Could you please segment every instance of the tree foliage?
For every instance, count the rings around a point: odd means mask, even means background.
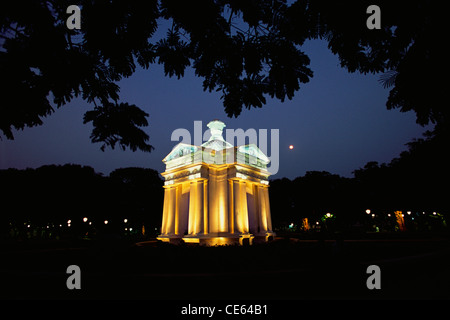
[[[52,230],[65,230],[69,218],[74,229],[83,225],[82,218],[87,216],[89,221],[93,221],[95,228],[102,227],[104,219],[109,221],[108,227],[119,228],[120,234],[123,234],[123,219],[128,218],[128,225],[139,231],[143,224],[149,233],[161,225],[161,216],[163,201],[163,181],[156,170],[143,168],[124,168],[116,169],[107,176],[95,172],[92,167],[72,164],[64,165],[47,165],[34,169],[19,170],[15,169],[0,170],[0,179],[4,184],[9,186],[3,193],[2,211],[0,215],[0,234],[4,234],[9,225],[13,224],[26,232],[26,224],[45,228],[46,225],[52,226]]]
[[[450,171],[446,154],[447,138],[435,132],[427,132],[424,138],[408,143],[408,149],[388,163],[368,162],[365,166],[354,171],[354,177],[348,178],[322,171],[308,171],[305,175],[291,180],[286,178],[271,180],[270,185],[270,197],[273,223],[277,226],[286,226],[294,221],[296,225],[305,217],[316,222],[328,212],[335,214],[342,225],[347,227],[357,221],[361,222],[366,215],[365,210],[369,208],[375,213],[392,214],[396,210],[428,213],[436,211],[448,216],[450,208],[448,204],[448,189],[447,185],[450,180]]]
[[[329,49],[338,56],[342,67],[350,72],[373,73],[384,73],[380,79],[385,86],[392,86],[386,107],[416,112],[418,124],[448,123],[448,110],[443,103],[445,89],[441,73],[449,67],[438,38],[446,23],[442,12],[434,3],[422,1],[365,1],[300,0],[289,2],[282,0],[211,0],[185,1],[161,0],[137,1],[122,0],[78,1],[82,14],[81,30],[69,30],[66,26],[68,1],[23,0],[3,3],[0,15],[0,92],[3,100],[0,109],[0,129],[8,139],[13,139],[13,129],[42,125],[42,119],[77,96],[94,105],[94,110],[86,113],[84,121],[94,123],[91,141],[103,143],[102,148],[116,144],[136,150],[151,151],[152,147],[148,142],[149,136],[140,128],[147,125],[146,114],[137,107],[120,101],[118,81],[133,74],[137,67],[149,68],[154,63],[162,64],[166,75],[182,78],[187,67],[193,67],[196,75],[203,79],[204,91],[220,91],[225,111],[229,117],[239,116],[243,108],[263,107],[268,97],[280,100],[291,99],[303,83],[307,83],[314,74],[309,67],[309,58],[301,49],[306,39],[327,39]],[[369,30],[366,26],[366,8],[376,3],[382,11],[381,30]],[[154,35],[162,18],[171,25],[162,39],[155,39]]]

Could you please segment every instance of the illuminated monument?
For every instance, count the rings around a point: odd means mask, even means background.
[[[210,245],[231,244],[235,243],[244,244],[251,244],[255,242],[270,241],[275,235],[272,229],[269,201],[268,186],[268,178],[270,174],[267,170],[267,165],[270,161],[256,145],[252,144],[235,147],[223,139],[222,134],[225,124],[217,119],[208,124],[212,135],[209,140],[200,146],[179,143],[163,160],[166,165],[166,171],[161,174],[165,178],[164,191],[164,203],[161,233],[156,239],[173,243],[183,242]]]

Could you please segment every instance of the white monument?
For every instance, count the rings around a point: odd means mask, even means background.
[[[268,189],[269,185],[268,178],[270,174],[267,170],[268,158],[256,145],[252,144],[235,147],[223,139],[222,134],[225,124],[217,119],[208,124],[212,135],[209,140],[200,146],[179,143],[163,160],[166,166],[166,171],[161,174],[165,178],[164,191],[164,203],[161,233],[156,239],[173,243],[183,241],[187,243],[197,243],[207,245],[238,244],[251,244],[257,241],[271,241],[275,235],[272,229]]]

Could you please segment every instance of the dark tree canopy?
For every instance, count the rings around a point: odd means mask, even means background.
[[[196,1],[146,0],[80,0],[77,4],[81,9],[81,30],[69,30],[66,26],[66,9],[73,1],[24,0],[3,2],[0,14],[0,92],[2,99],[0,106],[0,131],[9,139],[13,139],[13,129],[42,125],[42,119],[77,96],[93,105],[93,110],[85,113],[84,122],[93,122],[92,142],[102,142],[102,150],[107,146],[152,151],[148,135],[140,128],[148,125],[147,114],[136,106],[120,101],[118,81],[133,74],[137,67],[150,68],[153,63],[163,64],[166,76],[183,77],[186,67],[193,67],[196,75],[203,79],[204,91],[221,91],[226,115],[238,117],[243,108],[263,107],[267,97],[281,100],[291,99],[300,88],[300,84],[308,82],[313,74],[309,67],[309,57],[301,50],[304,40],[322,38],[327,40],[330,50],[340,58],[341,66],[352,72],[383,73],[380,79],[384,86],[392,86],[386,107],[416,112],[418,124],[448,123],[448,108],[443,104],[445,91],[442,72],[448,69],[448,60],[444,58],[440,35],[445,29],[444,11],[435,4],[424,1],[363,1],[301,0],[290,2],[279,0],[200,0]],[[370,30],[366,27],[367,7],[376,3],[381,9],[381,30]],[[161,19],[168,19],[170,26],[165,38],[157,40],[153,37]]]

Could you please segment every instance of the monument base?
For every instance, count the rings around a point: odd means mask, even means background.
[[[267,232],[262,234],[254,235],[250,233],[235,234],[223,232],[224,233],[204,234],[198,234],[181,236],[179,235],[159,235],[156,239],[163,242],[167,242],[173,244],[180,244],[183,242],[189,244],[197,244],[207,246],[234,245],[251,245],[255,243],[260,243],[269,242],[274,239],[275,233],[273,232]]]
[[[273,241],[276,234],[274,233],[276,232],[270,232],[269,230],[269,232],[258,234],[256,234],[254,238],[253,243],[257,244],[258,243],[262,243],[269,242]]]
[[[182,241],[182,237],[181,237],[177,235],[159,235],[156,239],[160,241],[169,243],[174,244],[180,244]]]

